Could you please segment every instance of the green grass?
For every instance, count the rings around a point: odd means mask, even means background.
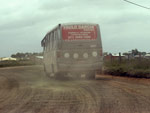
[[[140,60],[137,59],[133,60],[129,60],[131,61],[125,60],[121,62],[117,61],[105,61],[105,73],[108,74],[122,76],[136,77],[141,78],[150,78],[150,60],[142,59]]]
[[[35,63],[31,61],[1,61],[0,64],[0,68],[5,67],[18,66],[23,66],[30,65],[34,65]]]

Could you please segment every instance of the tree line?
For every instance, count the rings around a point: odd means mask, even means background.
[[[38,54],[38,52],[30,53],[29,52],[23,53],[17,52],[19,53],[13,54],[11,56],[12,58],[16,58],[20,59],[25,58],[30,58],[36,56],[43,56],[43,52],[39,52]]]

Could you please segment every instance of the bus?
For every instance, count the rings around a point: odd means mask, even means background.
[[[100,29],[98,24],[88,23],[79,23],[71,24],[73,23],[68,23],[66,24],[59,24],[48,32],[45,36],[41,42],[43,49],[44,56],[43,60],[44,68],[46,75],[50,77],[53,76],[62,76],[62,74],[72,74],[70,75],[76,76],[94,78],[96,72],[101,72],[103,64],[103,56],[102,45]]]

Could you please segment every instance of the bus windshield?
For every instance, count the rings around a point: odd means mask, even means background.
[[[67,26],[62,26],[62,39],[65,40],[93,40],[97,39],[97,26],[95,25],[65,25]]]

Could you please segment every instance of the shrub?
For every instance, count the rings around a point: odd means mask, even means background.
[[[0,67],[4,67],[17,66],[21,66],[30,65],[34,65],[34,62],[30,61],[1,61],[0,63]]]
[[[150,78],[150,60],[142,59],[143,60],[139,60],[135,59],[137,60],[129,60],[131,61],[125,60],[121,62],[117,61],[105,61],[104,66],[105,64],[105,73],[113,75],[126,76],[132,77],[145,78]]]

